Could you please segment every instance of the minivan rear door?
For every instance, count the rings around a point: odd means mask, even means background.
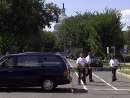
[[[44,77],[46,78],[58,76],[62,76],[64,72],[65,66],[65,64],[61,57],[60,57],[56,55],[43,55],[43,57],[42,55],[40,60],[42,63],[42,67],[43,71],[42,69]]]

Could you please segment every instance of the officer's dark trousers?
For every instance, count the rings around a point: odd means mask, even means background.
[[[116,74],[117,68],[118,67],[112,67],[112,81],[118,80],[117,79]]]
[[[86,76],[90,75],[89,76],[89,81],[93,81],[92,76],[92,68],[87,68],[87,72]]]
[[[80,85],[81,81],[82,79],[85,85],[86,83],[86,75],[85,68],[78,68],[78,76],[79,74],[78,82]]]

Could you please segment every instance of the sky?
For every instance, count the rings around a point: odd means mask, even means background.
[[[121,10],[122,17],[121,21],[124,25],[123,31],[124,30],[126,30],[126,28],[129,24],[130,26],[130,0],[44,0],[48,3],[52,2],[56,4],[57,4],[58,7],[62,8],[62,4],[64,3],[65,5],[67,17],[68,16],[76,15],[76,12],[84,13],[84,12],[88,11],[95,12],[93,11],[103,12],[105,8],[111,8],[115,9],[115,8],[119,10],[120,12]],[[52,27],[50,30],[51,31],[53,31],[53,26]],[[53,25],[55,24],[51,24]],[[48,28],[47,30],[49,30]]]

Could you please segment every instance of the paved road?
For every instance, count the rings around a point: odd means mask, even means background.
[[[130,98],[130,92],[129,94],[128,89],[130,89],[130,79],[127,77],[123,77],[125,76],[118,75],[118,80],[115,82],[111,82],[111,72],[107,72],[103,71],[105,72],[94,72],[93,77],[93,79],[96,81],[92,83],[90,83],[87,78],[87,85],[81,84],[83,85],[78,85],[77,81],[78,77],[75,72],[73,75],[72,73],[73,77],[73,81],[72,83],[67,85],[59,86],[55,91],[49,92],[42,91],[42,89],[38,88],[22,88],[6,89],[4,88],[0,89],[0,98],[124,98]],[[75,62],[71,60],[70,62],[73,67],[75,64]],[[71,91],[72,86],[74,89],[74,93],[72,93],[72,89]],[[88,90],[88,92],[85,91]]]

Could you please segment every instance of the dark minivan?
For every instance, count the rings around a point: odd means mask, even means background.
[[[0,87],[25,87],[40,86],[45,90],[49,91],[57,87],[58,85],[69,84],[71,80],[69,74],[68,65],[64,59],[59,55],[54,54],[50,53],[21,53],[19,54],[12,54],[5,56],[0,59]]]

